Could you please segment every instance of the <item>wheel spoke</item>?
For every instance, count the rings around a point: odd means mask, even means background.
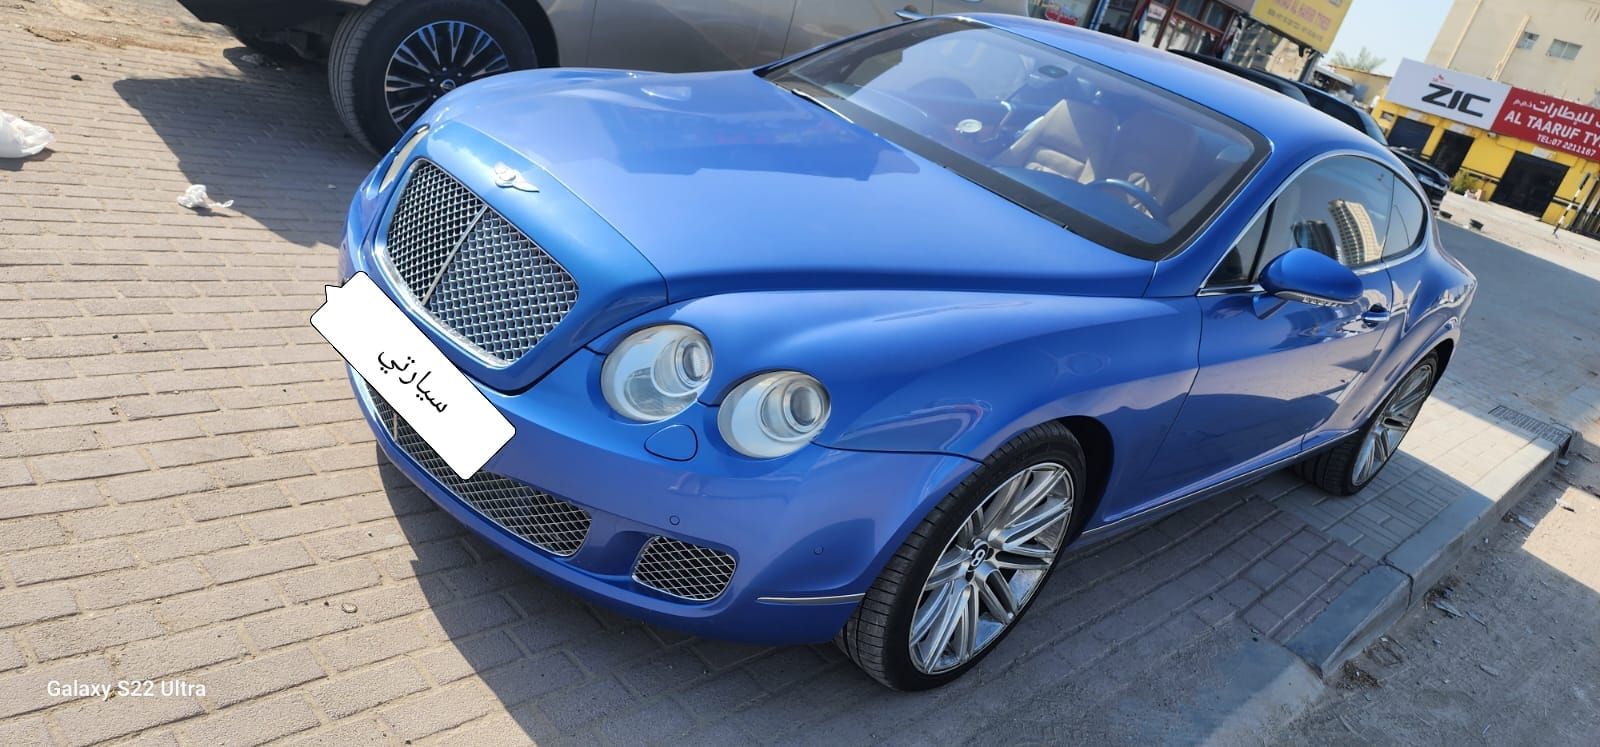
[[[964,573],[964,563],[969,554],[962,548],[953,547],[947,549],[937,562],[931,572],[928,580],[924,587],[925,592],[959,578]]]
[[[1023,516],[1002,530],[1002,537],[1006,544],[1023,544],[1033,539],[1060,522],[1070,514],[1071,504],[1065,500],[1051,502],[1039,507],[1027,516]]]
[[[1419,410],[1426,399],[1427,391],[1425,387],[1420,387],[1413,391],[1408,393],[1402,398],[1397,400],[1391,408],[1391,412],[1396,413],[1401,413],[1410,412],[1414,410]]]
[[[1003,624],[1010,623],[1014,617],[1017,609],[1017,603],[1009,584],[1003,573],[996,570],[985,573],[979,588],[983,605],[990,615]]]
[[[956,536],[953,540],[951,546],[964,549],[972,544],[978,535],[979,524],[980,520],[976,513],[969,516],[958,528]]]
[[[1027,480],[1027,472],[1016,476],[1009,480],[997,491],[995,495],[986,501],[986,505],[980,505],[979,512],[981,512],[977,526],[977,535],[983,536],[1000,527],[1008,514],[1010,505],[1025,488]]]
[[[391,74],[386,77],[385,84],[385,88],[386,92],[393,93],[418,89],[427,89],[426,83],[413,80],[397,75]]]
[[[413,113],[424,105],[430,102],[431,98],[426,98],[416,101],[396,104],[392,103],[389,107],[390,115],[397,123],[405,120]]]
[[[1364,482],[1371,474],[1377,442],[1377,434],[1374,432],[1367,435],[1364,439],[1355,461],[1354,470],[1356,477],[1356,482]]]
[[[968,588],[963,584],[958,587],[953,585],[946,599],[938,619],[927,639],[928,645],[925,651],[925,661],[931,666],[937,664],[941,655],[949,646],[959,627],[967,606]]]
[[[994,559],[995,566],[1002,569],[1020,571],[1043,571],[1048,569],[1053,562],[1056,552],[1047,548],[1032,546],[1007,546]]]
[[[913,644],[923,640],[938,621],[943,620],[948,611],[953,593],[959,588],[959,584],[946,583],[945,585],[924,599],[913,617],[910,635],[910,639]]]
[[[963,663],[972,658],[977,649],[977,639],[979,631],[979,602],[976,591],[970,584],[964,591],[962,597],[961,634],[958,640],[957,663]]]
[[[1042,477],[1035,477],[1035,483],[1029,486],[1020,499],[1013,502],[1007,518],[1008,522],[1014,522],[1017,518],[1026,514],[1046,498],[1061,482],[1065,475],[1065,471],[1053,468],[1047,468]]]

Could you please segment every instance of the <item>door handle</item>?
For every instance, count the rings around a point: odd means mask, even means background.
[[[1375,305],[1362,314],[1362,319],[1365,325],[1369,328],[1375,328],[1389,321],[1392,315],[1388,309],[1380,305]]]

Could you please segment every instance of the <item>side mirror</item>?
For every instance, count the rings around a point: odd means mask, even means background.
[[[1311,249],[1295,248],[1279,256],[1267,265],[1260,277],[1260,284],[1267,293],[1281,299],[1321,306],[1338,306],[1355,302],[1360,298],[1364,290],[1362,282],[1353,271],[1332,258]]]

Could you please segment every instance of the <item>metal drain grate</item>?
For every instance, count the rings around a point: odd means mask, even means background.
[[[1491,410],[1490,416],[1500,421],[1564,448],[1574,434],[1572,430],[1532,415],[1501,405]]]

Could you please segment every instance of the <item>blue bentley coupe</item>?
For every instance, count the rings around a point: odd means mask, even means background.
[[[926,18],[846,39],[760,69],[679,75],[564,69],[512,73],[468,85],[444,97],[411,127],[358,191],[344,238],[342,275],[367,274],[516,431],[481,469],[464,478],[369,383],[352,373],[357,396],[390,460],[450,514],[509,555],[582,597],[647,621],[709,636],[769,643],[837,642],[862,669],[891,688],[924,689],[953,680],[981,660],[1019,622],[1070,546],[1100,540],[1290,464],[1329,493],[1357,493],[1390,461],[1452,355],[1477,282],[1439,243],[1424,193],[1404,165],[1378,143],[1315,110],[1189,60],[1096,33],[1008,16]]]

